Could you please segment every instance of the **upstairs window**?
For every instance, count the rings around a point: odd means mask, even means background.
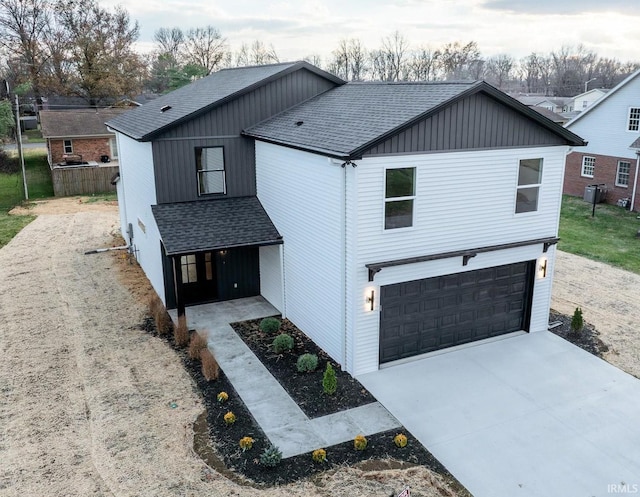
[[[203,147],[196,149],[196,161],[197,171],[198,191],[199,195],[212,194],[226,194],[224,159],[223,147]]]
[[[73,154],[73,147],[72,140],[68,139],[65,139],[63,142],[63,146],[64,154]]]
[[[393,169],[387,169],[385,173],[385,212],[384,229],[389,229],[404,228],[413,226],[413,216],[415,196],[415,168],[395,168]]]
[[[515,213],[521,213],[537,211],[538,209],[539,192],[542,178],[542,165],[543,161],[540,157],[536,159],[528,159],[520,160],[519,166]]]
[[[581,174],[581,176],[586,177],[593,178],[594,174],[595,166],[595,157],[583,156]]]
[[[631,166],[630,162],[624,161],[619,161],[617,167],[615,186],[628,187],[629,183],[630,168]]]
[[[630,108],[629,111],[628,127],[628,131],[640,131],[640,108]]]

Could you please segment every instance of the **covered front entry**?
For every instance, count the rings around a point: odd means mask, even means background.
[[[381,287],[380,342],[379,362],[384,363],[508,333],[521,330],[528,331],[532,296],[535,261],[527,261],[519,263],[394,284]]]

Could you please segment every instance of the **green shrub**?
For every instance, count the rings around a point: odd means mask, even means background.
[[[279,334],[273,341],[272,345],[273,349],[276,354],[281,354],[292,350],[294,346],[294,340],[290,335],[286,334]]]
[[[270,446],[266,447],[260,456],[260,463],[265,466],[270,467],[275,467],[280,463],[282,458],[282,454],[278,447],[273,445],[268,445]]]
[[[337,388],[337,379],[336,374],[333,368],[328,361],[326,367],[323,377],[322,384],[324,393],[328,395],[332,395],[336,392]]]
[[[317,463],[324,463],[327,461],[326,454],[326,450],[321,448],[322,449],[317,449],[313,451],[312,456],[312,460]]]
[[[581,333],[584,325],[581,307],[577,307],[574,312],[571,322],[571,332],[577,335]]]
[[[281,324],[280,320],[276,318],[272,317],[262,319],[260,323],[259,327],[262,332],[272,335],[278,332],[280,328]]]
[[[0,149],[0,173],[6,173],[10,174],[18,172],[20,168],[19,158],[8,154],[4,149]]]
[[[365,450],[368,444],[368,442],[365,436],[361,434],[358,434],[354,439],[354,448],[359,451],[361,451]]]
[[[297,368],[298,372],[312,372],[316,370],[318,363],[318,357],[314,354],[306,353],[298,357],[297,364]]]

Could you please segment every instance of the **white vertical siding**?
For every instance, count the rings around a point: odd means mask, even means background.
[[[140,142],[118,133],[120,181],[123,195],[118,197],[121,219],[133,226],[133,243],[138,261],[152,285],[162,300],[166,303],[165,296],[162,266],[162,256],[160,244],[160,235],[151,210],[151,205],[156,205],[156,193],[151,143],[145,142]],[[127,239],[125,224],[123,236]]]
[[[336,361],[342,364],[344,329],[344,303],[343,210],[343,196],[342,177],[344,170],[324,157],[256,141],[256,160],[257,194],[266,211],[283,238],[285,306],[287,317],[308,335]],[[270,275],[264,273],[265,280]]]
[[[379,288],[384,285],[523,261],[538,259],[543,253],[540,245],[479,254],[462,267],[462,257],[386,268],[376,275],[373,283],[369,282],[365,264],[534,239],[557,236],[562,180],[566,147],[495,150],[371,158],[358,161],[357,217],[355,270],[356,280],[353,311],[355,315],[353,374],[361,374],[378,368],[379,325]],[[383,228],[384,206],[384,169],[389,166],[416,167],[416,196],[413,228],[385,232]],[[543,158],[543,176],[537,212],[514,214],[519,160],[526,158]],[[546,329],[551,286],[551,276],[544,280],[536,280],[533,298],[531,331]],[[366,310],[365,297],[373,289],[376,294],[376,308],[373,312]],[[550,250],[547,255],[552,269],[554,252]]]
[[[628,148],[640,135],[638,131],[632,132],[628,131],[629,107],[640,107],[640,73],[630,80],[625,85],[614,91],[598,104],[593,103],[593,108],[586,114],[579,116],[572,122],[567,123],[566,127],[587,141],[589,145],[577,149],[580,153],[607,155],[615,157],[626,157],[634,159],[636,155]]]
[[[284,308],[283,293],[282,266],[282,245],[273,245],[259,248],[260,279],[261,295],[267,300],[281,313],[286,317]]]

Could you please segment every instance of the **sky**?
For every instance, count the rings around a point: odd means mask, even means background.
[[[157,28],[179,26],[184,30],[210,24],[218,28],[233,50],[256,39],[273,45],[281,61],[298,60],[313,54],[321,56],[325,62],[343,38],[358,38],[367,49],[378,48],[383,38],[397,30],[404,35],[411,47],[423,46],[435,49],[447,43],[476,41],[483,57],[507,53],[518,59],[534,52],[546,54],[561,47],[582,44],[602,57],[614,57],[624,61],[640,61],[640,1],[636,0],[282,0],[278,1],[256,0],[137,0],[124,4],[119,0],[98,0],[101,5],[107,7],[123,4],[140,26],[139,50],[148,51],[153,47],[153,35]]]

